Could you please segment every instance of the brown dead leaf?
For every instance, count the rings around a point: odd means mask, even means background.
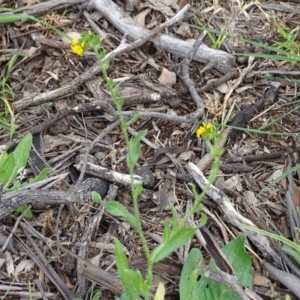
[[[159,11],[164,15],[165,15],[172,18],[179,9],[178,5],[176,4],[174,0],[147,0],[144,5],[146,7],[153,8],[151,9]]]
[[[188,24],[184,23],[183,24],[182,23],[176,31],[176,34],[180,35],[185,38],[187,38],[191,37],[191,33],[190,26]]]
[[[160,77],[158,79],[159,83],[166,85],[169,85],[176,84],[176,73],[170,71],[165,68],[163,68]]]
[[[273,284],[271,282],[267,277],[255,274],[254,276],[254,280],[253,284],[258,286],[269,287]]]
[[[178,4],[180,10],[188,4],[189,4],[189,0],[180,0]]]
[[[146,16],[148,15],[151,10],[150,8],[149,8],[145,10],[136,15],[133,19],[136,23],[140,25],[141,27],[146,28],[145,21]]]

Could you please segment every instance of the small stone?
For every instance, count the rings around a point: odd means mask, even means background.
[[[153,187],[155,183],[155,178],[152,173],[150,169],[146,166],[136,166],[134,170],[134,173],[137,175],[141,176],[143,179],[143,186],[147,188],[153,188]]]
[[[97,178],[96,177],[85,174],[83,183],[81,184],[84,186],[90,186],[91,193],[93,191],[94,191],[98,193],[101,197],[103,199],[106,195],[108,191],[109,186],[109,182],[103,179]]]

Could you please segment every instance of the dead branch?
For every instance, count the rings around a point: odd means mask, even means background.
[[[27,187],[18,190],[13,192],[3,194],[0,200],[0,220],[15,211],[19,207],[25,204],[29,204],[30,203],[34,204],[55,205],[65,204],[72,203],[85,203],[93,201],[91,197],[91,192],[95,186],[99,183],[99,179],[95,178],[89,178],[76,188],[70,198],[69,192],[65,191],[51,190],[33,190]],[[36,185],[37,189],[40,186]]]
[[[131,39],[136,40],[141,38],[148,34],[149,31],[141,27],[133,21],[133,19],[114,3],[110,0],[91,0],[97,10],[99,11],[121,32],[128,35]],[[215,68],[224,74],[231,71],[234,65],[235,59],[232,55],[220,50],[212,49],[203,44],[202,44],[196,53],[194,60],[204,63],[213,68]],[[188,42],[163,34],[158,37],[151,38],[151,40],[156,47],[161,47],[166,51],[177,57],[186,57],[193,45],[193,43]]]
[[[254,223],[241,215],[237,212],[233,206],[224,192],[211,185],[206,194],[218,204],[220,208],[227,218],[230,223],[238,228],[247,235],[260,250],[263,256],[270,259],[271,258],[277,266],[281,266],[281,260],[277,253],[272,247],[267,237],[245,229],[240,224],[244,224],[256,227]],[[201,189],[204,189],[208,185],[208,181],[203,174],[194,163],[188,162],[187,168],[190,174],[196,182]]]

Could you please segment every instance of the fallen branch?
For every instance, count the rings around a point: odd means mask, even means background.
[[[268,259],[272,258],[273,261],[276,266],[281,266],[281,259],[271,245],[267,237],[256,233],[252,231],[248,230],[241,226],[241,224],[244,224],[256,227],[254,223],[241,215],[237,212],[225,193],[212,185],[211,185],[208,190],[206,194],[217,203],[229,222],[233,225],[237,227],[243,232],[244,232],[260,250],[263,256]],[[208,185],[208,181],[203,174],[195,164],[188,162],[187,168],[190,174],[201,189],[204,189]]]
[[[0,200],[0,220],[14,212],[17,208],[25,204],[31,203],[34,207],[35,204],[50,205],[57,205],[73,203],[85,203],[93,201],[92,197],[90,192],[99,184],[99,179],[95,178],[90,178],[86,180],[74,190],[71,197],[69,191],[47,190],[40,189],[40,182],[29,185],[16,191],[11,192],[3,194]],[[33,190],[33,188],[38,189],[40,190]],[[45,182],[50,179],[46,179]]]
[[[133,40],[140,39],[149,33],[149,31],[143,28],[133,21],[133,19],[114,3],[110,0],[91,0],[97,10],[103,14],[105,18],[111,22],[114,27],[124,34],[128,35]],[[207,64],[206,68],[215,68],[224,74],[231,71],[234,66],[235,58],[231,55],[223,51],[215,49],[212,49],[203,44],[199,48],[195,55],[194,60]],[[186,58],[194,43],[184,41],[164,34],[163,34],[158,37],[151,38],[151,40],[156,47],[161,47],[166,51],[177,57]]]

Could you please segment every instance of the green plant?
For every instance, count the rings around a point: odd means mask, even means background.
[[[293,55],[299,55],[300,51],[300,44],[296,39],[298,34],[297,30],[294,34],[293,31],[287,28],[285,30],[284,28],[280,26],[280,24],[276,22],[275,17],[276,16],[273,16],[273,20],[274,24],[276,27],[279,34],[281,35],[284,40],[284,41],[274,43],[278,46],[279,49],[283,49],[288,51],[289,52]]]
[[[28,161],[29,156],[31,148],[32,140],[32,136],[29,132],[29,134],[25,135],[16,147],[13,152],[9,154],[4,150],[0,155],[0,182],[3,186],[3,192],[10,192],[18,189],[27,185],[27,182],[21,183],[16,180],[21,171],[24,169]],[[29,183],[37,182],[44,179],[47,175],[50,170],[46,168],[37,176],[29,180]],[[27,209],[27,205],[23,205],[16,210],[21,213]],[[31,218],[33,212],[29,211],[25,216],[27,218]]]
[[[15,118],[13,110],[9,102],[9,95],[12,99],[14,97],[14,93],[8,82],[11,75],[13,71],[17,65],[17,59],[21,56],[25,56],[25,54],[21,52],[13,54],[7,65],[6,71],[1,80],[1,85],[0,98],[4,104],[4,111],[0,113],[0,126],[3,128],[8,130],[10,134],[11,139],[15,131]],[[13,15],[0,15],[0,23],[8,23],[22,20],[26,19],[43,24],[49,27],[62,37],[66,38],[71,41],[71,38],[63,32],[50,25],[46,22],[32,16],[24,14],[15,14]],[[7,122],[4,118],[10,115],[10,122]],[[1,64],[1,58],[0,61]]]
[[[222,32],[204,27],[199,25],[198,26],[189,24],[190,27],[216,34],[221,34],[227,37],[243,42],[247,44],[247,43],[261,49],[267,50],[277,54],[269,54],[260,52],[252,53],[233,53],[232,55],[238,56],[255,57],[267,59],[272,59],[280,61],[292,62],[292,63],[296,62],[300,62],[300,56],[285,49],[281,49],[278,47],[271,46],[261,43],[246,39],[235,36],[224,32]]]
[[[140,295],[146,299],[151,299],[151,286],[153,278],[153,265],[166,257],[190,240],[197,229],[204,225],[206,221],[206,216],[202,214],[201,218],[196,228],[186,227],[185,224],[192,215],[202,209],[201,201],[210,185],[214,181],[221,162],[220,158],[222,151],[216,147],[221,137],[214,126],[208,123],[202,123],[196,132],[197,138],[202,137],[205,141],[214,158],[214,161],[208,181],[209,183],[202,193],[198,194],[194,185],[191,186],[195,197],[194,204],[190,211],[180,221],[173,206],[168,207],[171,213],[171,222],[163,221],[162,223],[164,227],[162,242],[152,251],[148,248],[144,234],[141,225],[137,199],[143,189],[142,184],[135,184],[134,179],[134,168],[138,161],[141,148],[141,139],[146,136],[147,130],[140,131],[134,138],[129,138],[127,128],[139,118],[138,114],[129,120],[125,120],[122,113],[122,108],[124,99],[119,96],[119,88],[121,83],[115,84],[113,80],[108,76],[107,71],[109,67],[109,62],[105,60],[105,52],[100,50],[101,45],[98,37],[91,34],[84,34],[80,40],[76,41],[72,41],[72,51],[81,57],[86,49],[92,48],[96,54],[97,59],[100,66],[110,94],[115,104],[121,123],[122,132],[128,149],[127,160],[131,181],[131,191],[133,200],[134,214],[132,214],[120,203],[116,201],[112,201],[105,203],[96,192],[91,193],[95,202],[103,204],[111,215],[124,218],[137,232],[147,259],[147,273],[145,279],[140,272],[130,269],[128,261],[121,242],[115,237],[115,249],[116,263],[119,275],[125,290],[121,297],[122,300],[127,299],[140,299]],[[187,288],[186,284],[193,287],[199,288],[197,281],[190,282],[181,284],[181,289]],[[226,293],[231,295],[232,291],[227,288]],[[161,297],[161,290],[155,297]],[[220,287],[220,291],[224,293],[224,287]]]
[[[135,184],[134,179],[134,168],[138,161],[141,148],[141,139],[146,136],[147,130],[140,131],[134,138],[129,138],[128,127],[138,119],[139,114],[127,121],[122,114],[123,98],[119,97],[119,88],[121,83],[115,84],[113,80],[108,76],[107,71],[109,67],[109,63],[105,58],[105,52],[100,50],[101,45],[99,37],[89,34],[84,34],[80,40],[72,42],[72,46],[76,45],[77,49],[71,49],[80,56],[90,46],[96,54],[97,59],[100,66],[110,94],[115,104],[121,123],[122,132],[128,149],[127,160],[131,182],[131,190],[134,208],[134,214],[132,214],[120,203],[116,201],[111,201],[107,203],[102,202],[101,198],[97,193],[93,192],[93,197],[95,201],[104,205],[109,213],[115,216],[123,217],[137,232],[147,259],[148,265],[146,277],[144,279],[140,272],[130,269],[128,261],[123,249],[122,245],[118,239],[115,239],[115,252],[117,269],[126,291],[122,294],[121,299],[139,299],[140,295],[147,299],[151,299],[151,294],[150,290],[153,278],[153,265],[166,257],[191,239],[197,229],[204,225],[206,221],[206,216],[202,215],[201,219],[196,228],[185,227],[185,223],[192,214],[202,209],[200,201],[204,195],[205,191],[201,195],[195,194],[195,203],[191,210],[183,219],[179,221],[175,209],[171,206],[167,207],[171,210],[171,225],[167,222],[162,222],[164,226],[164,230],[162,243],[151,252],[148,247],[146,241],[141,225],[140,217],[138,207],[138,197],[143,189],[142,184]],[[213,127],[209,127],[209,133],[205,130],[200,134],[207,135],[207,139],[217,138],[218,134]],[[211,173],[210,182],[214,180],[216,171]],[[208,146],[212,144],[208,140]],[[221,155],[215,151],[215,155]],[[193,190],[195,193],[195,186]],[[219,159],[216,159],[219,163]]]
[[[72,38],[63,32],[53,26],[52,26],[46,22],[35,17],[30,15],[24,14],[9,14],[3,15],[4,14],[0,15],[0,23],[9,23],[22,20],[26,20],[28,19],[34,22],[37,22],[42,24],[50,28],[54,31],[59,35],[69,40],[70,42],[72,39]]]
[[[1,83],[1,90],[0,95],[4,105],[4,112],[1,113],[0,124],[3,128],[8,129],[10,133],[10,137],[11,139],[15,131],[15,120],[14,113],[9,103],[8,99],[8,95],[9,95],[13,98],[14,94],[12,89],[11,88],[8,83],[9,78],[15,66],[16,61],[20,54],[21,53],[15,53],[11,58],[8,63],[7,67],[6,72],[2,78]],[[10,123],[7,122],[3,117],[8,116],[6,115],[10,115]]]
[[[123,98],[119,97],[119,88],[121,83],[115,84],[113,80],[108,76],[107,71],[109,67],[109,62],[105,60],[105,52],[100,50],[101,45],[99,38],[91,34],[84,34],[80,40],[72,42],[72,46],[77,46],[71,50],[78,55],[82,56],[85,50],[91,47],[95,52],[110,94],[115,104],[121,123],[121,127],[126,144],[128,148],[127,163],[130,172],[131,180],[131,187],[134,209],[134,214],[132,214],[120,203],[116,201],[111,201],[105,204],[98,194],[93,191],[92,195],[95,202],[103,204],[111,215],[124,218],[137,232],[147,259],[148,265],[147,274],[144,279],[140,272],[130,269],[128,261],[121,242],[115,238],[115,250],[117,269],[125,289],[120,299],[137,299],[141,296],[148,300],[151,296],[150,289],[153,277],[152,271],[154,263],[159,262],[188,241],[193,236],[195,231],[203,225],[206,221],[206,216],[202,215],[201,220],[196,228],[185,227],[185,224],[189,217],[202,209],[201,201],[210,185],[215,179],[220,163],[221,150],[216,147],[221,137],[214,126],[208,123],[202,123],[196,132],[197,138],[202,137],[205,141],[210,151],[214,157],[214,163],[209,178],[209,185],[204,189],[200,195],[196,192],[196,188],[192,184],[192,187],[195,197],[194,205],[188,214],[180,221],[173,206],[169,206],[171,213],[171,225],[166,221],[162,222],[164,227],[162,243],[151,252],[148,247],[141,226],[139,212],[137,203],[137,199],[143,189],[141,184],[136,185],[134,181],[134,167],[138,161],[141,148],[140,142],[142,138],[146,136],[147,132],[145,130],[140,132],[134,137],[130,139],[127,131],[128,127],[138,119],[139,115],[134,116],[131,120],[125,120],[122,113]],[[245,265],[248,270],[247,272],[248,276],[246,282],[238,276],[238,278],[242,284],[251,287],[252,283],[250,279],[251,267],[251,261],[236,264],[233,260],[237,257],[242,257],[243,252],[248,259],[249,257],[244,250],[244,236],[231,243],[228,247],[229,250],[227,254],[229,261],[233,263],[236,273],[240,275],[245,275]],[[190,291],[194,289],[204,288],[203,281],[199,286],[194,268],[187,277],[192,276],[190,281],[183,277],[180,289],[181,294],[185,296],[185,291]],[[226,294],[230,294],[234,292],[227,287]],[[221,293],[224,293],[224,287],[219,287]],[[243,240],[242,246],[235,244]],[[230,256],[236,253],[240,255],[233,257]],[[238,270],[238,266],[243,266],[242,270]],[[189,299],[182,295],[183,299]],[[229,116],[224,117],[227,121]],[[235,247],[235,251],[231,250]]]
[[[202,300],[215,299],[224,300],[231,299],[235,300],[242,299],[233,290],[226,286],[224,286],[204,276],[203,258],[200,250],[194,248],[190,252],[184,264],[180,279],[179,291],[180,291],[180,300]],[[253,284],[252,279],[253,278],[252,271],[252,267],[250,255],[245,250],[245,235],[242,234],[234,240],[233,240],[224,247],[222,251],[233,268],[236,276],[240,284],[251,289]],[[211,260],[210,264],[211,268],[215,270],[214,264]]]
[[[287,246],[283,246],[282,249],[284,251],[290,255],[299,263],[300,263],[300,246],[294,242],[282,236],[277,235],[260,229],[258,228],[243,224],[239,224],[243,227],[250,230],[261,234],[275,239],[284,243]],[[299,236],[300,231],[297,227],[296,229]]]
[[[206,32],[211,42],[211,43],[210,47],[214,49],[219,49],[222,45],[226,38],[225,31],[226,27],[222,25],[221,30],[218,34],[216,34],[213,32],[207,30]],[[196,16],[193,17],[195,18],[197,23],[202,27],[203,27],[203,25],[200,19]]]

